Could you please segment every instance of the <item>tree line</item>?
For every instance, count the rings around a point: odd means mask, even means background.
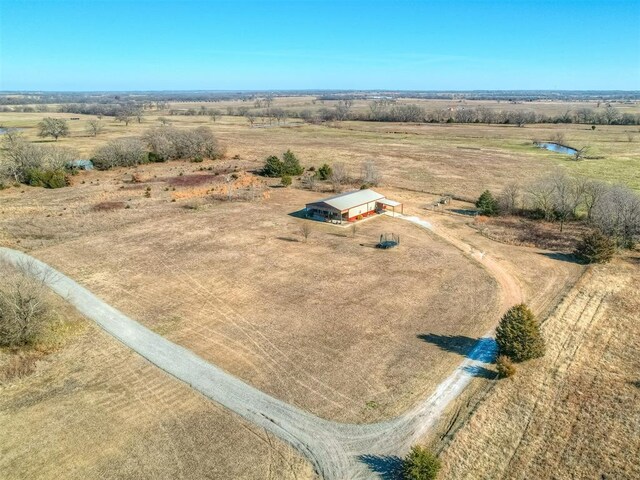
[[[608,252],[616,247],[629,249],[634,248],[640,237],[640,197],[634,190],[622,185],[613,185],[602,181],[580,177],[573,177],[559,170],[523,186],[515,183],[507,185],[496,197],[489,190],[483,193],[475,204],[483,215],[519,215],[531,218],[557,222],[561,232],[568,221],[579,221],[591,226],[596,233],[589,238],[590,245],[582,245],[584,253],[597,242],[602,250]],[[587,261],[597,257],[585,257]]]

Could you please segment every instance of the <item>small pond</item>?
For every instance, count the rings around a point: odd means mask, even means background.
[[[547,142],[537,143],[536,146],[558,153],[570,155],[575,155],[577,152],[577,150],[566,146],[555,143]]]

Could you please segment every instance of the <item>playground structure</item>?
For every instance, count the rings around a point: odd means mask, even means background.
[[[399,235],[392,233],[385,233],[380,235],[380,238],[376,248],[383,249],[388,249],[396,247],[400,244],[400,239]]]

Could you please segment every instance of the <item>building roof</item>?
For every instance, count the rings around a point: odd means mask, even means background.
[[[384,199],[379,200],[379,204],[380,203],[387,206],[396,207],[402,205],[402,204],[403,203],[392,200],[384,198]]]
[[[328,207],[338,211],[342,211],[371,202],[378,201],[385,198],[384,196],[370,189],[365,189],[361,190],[357,190],[340,194],[307,204],[307,207],[316,206]]]

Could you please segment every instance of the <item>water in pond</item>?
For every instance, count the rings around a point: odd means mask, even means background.
[[[546,142],[543,143],[539,143],[536,145],[540,148],[544,148],[551,151],[564,154],[571,155],[575,155],[578,150],[568,147],[556,143]]]

